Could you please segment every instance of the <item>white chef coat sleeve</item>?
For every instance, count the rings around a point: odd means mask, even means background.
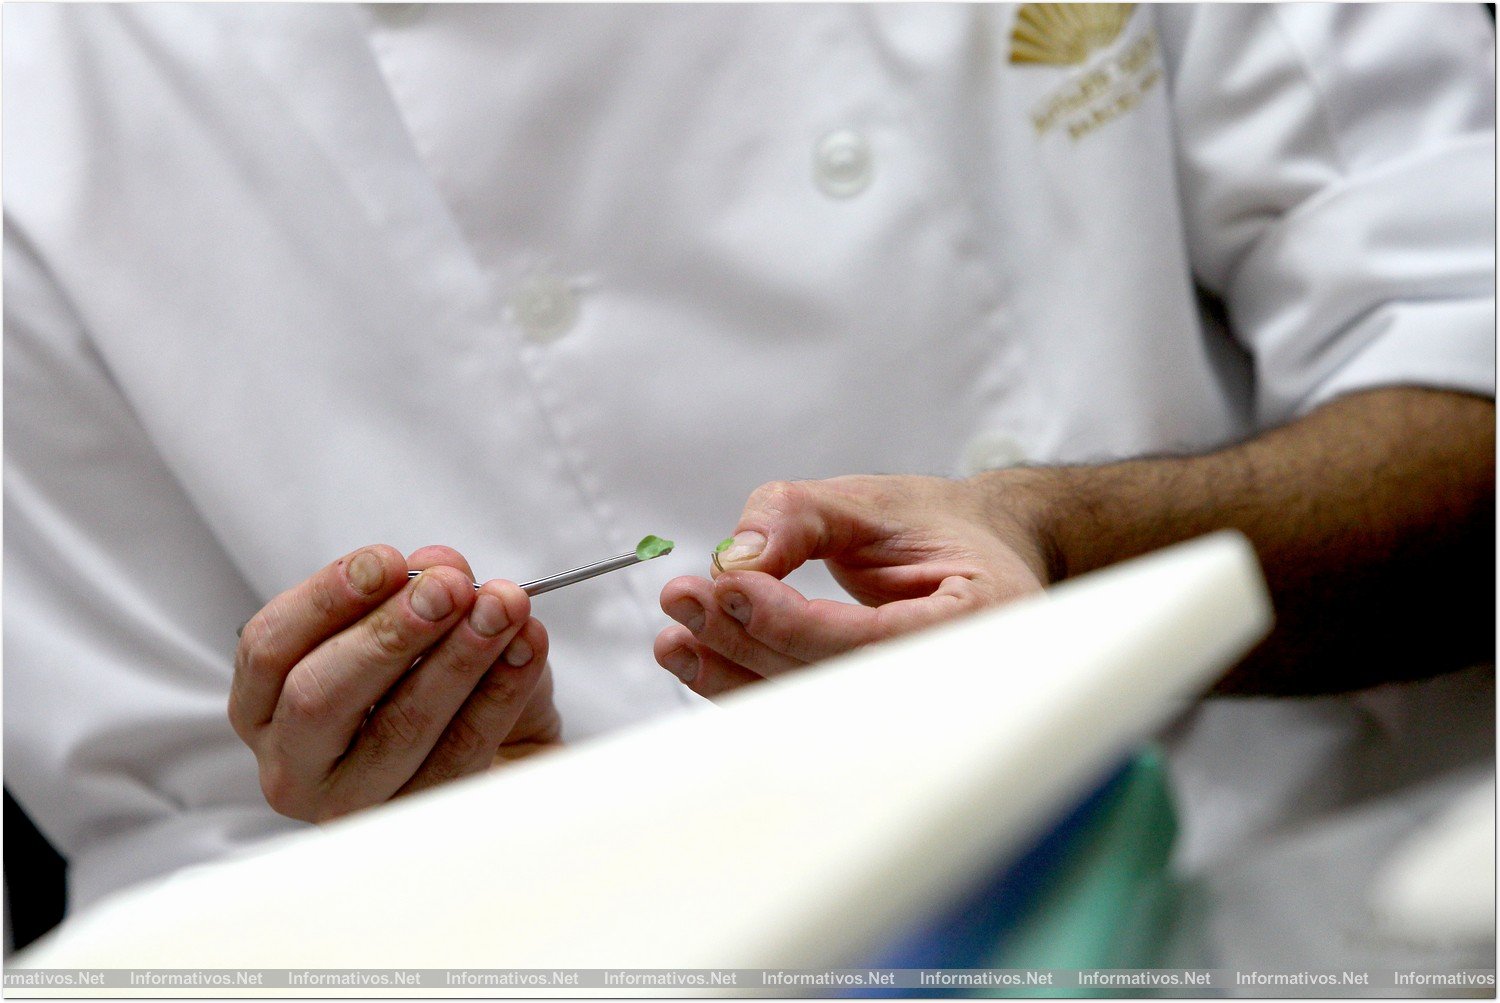
[[[1258,420],[1263,427],[1286,422],[1341,394],[1382,385],[1417,384],[1494,396],[1494,33],[1479,4],[1214,4],[1186,9],[1166,4],[1159,17],[1170,72],[1187,240],[1197,279],[1224,301],[1232,327],[1254,361]]]
[[[232,732],[225,713],[236,627],[259,605],[153,447],[86,337],[86,329],[13,219],[5,220],[4,315],[5,782],[39,827],[69,860],[69,906],[85,905],[103,894],[295,826],[270,811],[259,791],[254,757]]]

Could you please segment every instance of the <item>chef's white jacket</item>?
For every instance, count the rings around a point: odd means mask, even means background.
[[[1479,6],[1097,9],[1081,17],[1009,6],[466,6],[11,5],[4,34],[5,353],[5,782],[70,861],[74,904],[290,826],[262,804],[252,756],[230,732],[224,709],[236,628],[265,601],[340,554],[367,543],[454,545],[481,575],[527,580],[625,551],[649,531],[680,541],[673,558],[540,598],[568,736],[578,738],[695,701],[651,659],[659,586],[672,574],[698,572],[758,483],[860,472],[956,474],[1015,462],[1078,462],[1212,447],[1293,418],[1342,393],[1400,382],[1493,394],[1493,34]],[[793,580],[830,596],[832,583],[812,571]]]

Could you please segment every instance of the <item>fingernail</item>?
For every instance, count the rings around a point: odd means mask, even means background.
[[[683,599],[675,602],[665,609],[668,615],[695,634],[699,633],[703,629],[706,618],[706,612],[703,606],[693,599]]]
[[[453,600],[445,585],[429,572],[425,571],[417,578],[410,600],[410,605],[415,612],[424,619],[435,622],[441,620],[453,611]]]
[[[764,549],[767,541],[762,534],[752,531],[746,531],[735,535],[727,548],[715,554],[721,566],[726,567],[736,563],[749,562],[760,556]]]
[[[505,654],[505,660],[510,666],[519,668],[530,662],[534,654],[529,643],[522,638],[516,638],[508,647]]]
[[[743,594],[736,592],[728,592],[719,598],[720,607],[729,615],[742,624],[747,624],[751,616],[751,609],[749,601]]]
[[[683,647],[679,647],[668,653],[663,659],[665,667],[684,683],[689,683],[697,676],[699,669],[699,660],[696,654]]]
[[[473,630],[478,634],[485,637],[495,637],[508,626],[508,621],[503,603],[495,596],[488,594],[481,594],[476,600],[475,605],[470,615],[470,623]]]
[[[366,595],[375,593],[384,582],[384,563],[377,555],[367,550],[359,553],[350,561],[347,571],[350,582],[358,592]]]

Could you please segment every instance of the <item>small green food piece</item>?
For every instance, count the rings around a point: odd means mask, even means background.
[[[734,542],[734,537],[732,536],[719,542],[714,549],[713,553],[718,554],[722,553],[728,549]]]
[[[635,551],[637,558],[642,561],[649,560],[671,552],[674,547],[674,542],[654,535],[647,535],[638,544]]]

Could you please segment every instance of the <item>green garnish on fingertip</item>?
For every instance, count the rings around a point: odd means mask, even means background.
[[[673,541],[653,535],[647,535],[638,544],[635,550],[637,558],[642,561],[649,560],[670,553],[675,545]]]
[[[713,553],[718,554],[722,553],[732,546],[735,538],[731,536],[719,542],[714,549]]]

